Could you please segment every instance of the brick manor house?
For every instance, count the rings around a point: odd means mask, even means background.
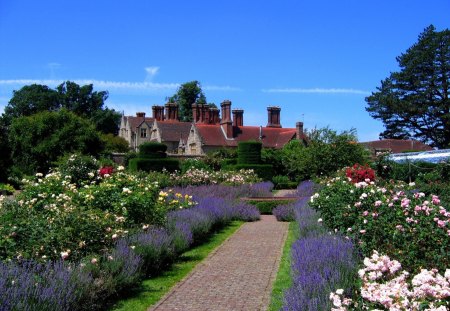
[[[193,117],[193,122],[183,122],[178,120],[178,105],[174,103],[168,103],[163,106],[152,106],[152,117],[146,117],[145,112],[137,112],[135,116],[122,116],[120,126],[119,135],[128,141],[131,150],[137,151],[140,143],[153,141],[167,144],[169,153],[192,155],[203,155],[210,151],[222,148],[236,148],[239,141],[261,141],[263,146],[269,148],[281,148],[291,140],[296,139],[306,142],[306,138],[303,131],[303,122],[296,122],[296,128],[282,128],[280,121],[280,107],[272,106],[267,107],[268,121],[266,126],[244,126],[244,109],[231,109],[231,103],[228,99],[221,103],[221,119],[219,113],[219,109],[196,103],[192,105]]]

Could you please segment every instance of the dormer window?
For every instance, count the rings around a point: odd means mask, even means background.
[[[141,138],[146,138],[147,136],[147,129],[145,128],[141,128],[140,135]]]

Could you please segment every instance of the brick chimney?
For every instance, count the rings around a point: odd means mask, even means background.
[[[304,136],[304,130],[303,126],[304,126],[303,122],[296,122],[296,139],[298,140],[302,140]]]
[[[233,126],[243,126],[243,116],[244,110],[240,109],[234,109],[232,110],[233,118]]]
[[[233,137],[233,127],[231,117],[231,101],[227,100],[225,100],[221,103],[222,115],[222,119],[220,123],[223,130],[225,134],[227,139],[232,139]]]
[[[145,118],[145,114],[146,116],[145,112],[136,112],[136,117],[140,117]]]
[[[178,104],[174,103],[166,103],[165,106],[165,117],[167,120],[168,121],[178,121]]]
[[[158,121],[164,121],[164,106],[158,106],[154,105],[153,107],[152,105],[152,110],[153,118]]]
[[[268,108],[267,106],[268,116],[268,122],[267,127],[280,128],[281,128],[280,119],[280,114],[281,108],[279,107],[273,106],[269,106]]]
[[[209,118],[210,116],[209,123],[212,124],[219,124],[220,122],[219,113],[219,109],[215,108],[209,108]]]

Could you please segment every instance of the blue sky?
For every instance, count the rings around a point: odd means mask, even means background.
[[[381,122],[372,119],[365,110],[365,99],[390,72],[398,70],[396,58],[414,43],[424,28],[433,24],[439,31],[450,27],[450,0],[445,0],[315,1],[291,0],[265,1],[172,1],[168,0],[100,1],[40,1],[0,0],[0,113],[16,90],[27,84],[40,83],[54,87],[66,79],[82,84],[93,83],[96,90],[109,90],[108,107],[131,114],[141,110],[151,115],[151,106],[164,104],[166,97],[174,94],[179,84],[194,80],[200,81],[208,101],[218,105],[225,99],[232,100],[232,107],[244,109],[244,125],[267,125],[267,105],[281,106],[281,122],[284,127],[294,127],[296,121],[304,121],[306,128],[327,127],[340,131],[356,128],[360,141],[375,140],[383,129]]]

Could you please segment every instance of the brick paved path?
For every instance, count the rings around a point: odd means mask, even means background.
[[[278,267],[283,245],[287,235],[288,223],[276,221],[275,217],[271,215],[261,215],[261,221],[243,224],[241,228],[206,259],[196,267],[194,271],[182,281],[155,306],[148,310],[161,311],[173,311],[177,310],[188,311],[192,310],[199,311],[239,311],[244,310],[249,311],[266,310],[270,302],[270,297],[272,286]]]

